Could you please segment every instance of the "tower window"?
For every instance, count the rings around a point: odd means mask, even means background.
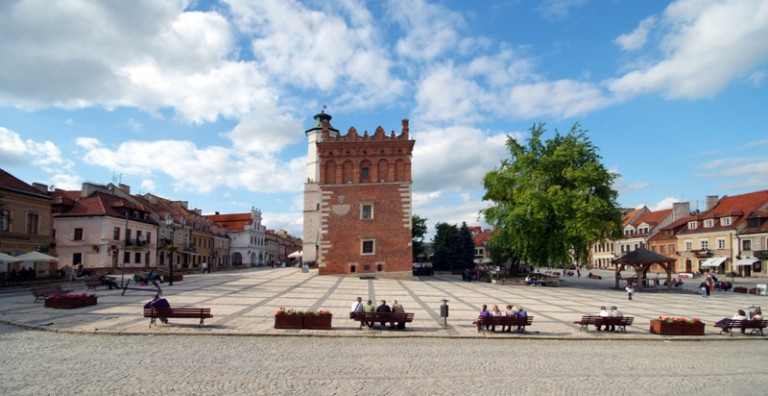
[[[375,254],[375,240],[373,239],[363,239],[361,245],[361,254],[364,255],[371,255]]]
[[[363,168],[362,169],[362,177],[365,178],[369,178],[370,176],[370,172],[369,168],[365,167]]]
[[[365,203],[361,205],[361,219],[373,219],[373,205],[369,203]]]

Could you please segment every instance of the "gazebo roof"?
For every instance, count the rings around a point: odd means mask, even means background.
[[[636,264],[664,263],[675,262],[676,259],[656,253],[644,247],[639,247],[639,248],[626,254],[612,262],[617,263],[622,263],[631,265]]]

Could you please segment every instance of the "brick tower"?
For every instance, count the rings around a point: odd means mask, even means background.
[[[372,136],[366,131],[361,137],[353,127],[343,136],[330,125],[331,116],[322,112],[315,116],[316,126],[306,131],[309,142],[304,204],[304,261],[317,261],[320,274],[375,274],[381,277],[408,278],[412,277],[412,236],[411,229],[412,199],[411,158],[414,142],[409,137],[408,120],[402,120],[402,134],[396,135],[394,131],[388,136],[380,126]]]

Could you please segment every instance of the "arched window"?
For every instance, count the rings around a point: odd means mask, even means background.
[[[361,162],[360,167],[360,171],[359,182],[362,183],[367,183],[371,181],[371,168],[372,166],[370,162],[371,161],[365,160]]]
[[[377,180],[380,182],[384,182],[389,181],[389,165],[387,160],[382,159],[378,162],[377,171]]]
[[[354,166],[352,162],[353,161],[347,161],[343,163],[342,172],[342,183],[349,183],[353,182],[353,174]]]
[[[325,179],[323,182],[327,184],[335,184],[339,182],[336,179],[336,165],[335,161],[328,161],[325,166]]]
[[[406,165],[405,161],[401,160],[397,160],[395,163],[395,180],[398,181],[406,181]]]

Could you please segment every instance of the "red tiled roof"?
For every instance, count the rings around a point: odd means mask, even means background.
[[[42,196],[49,197],[48,195],[34,187],[24,182],[2,169],[0,169],[0,188],[9,190],[20,193],[33,194],[38,196]]]
[[[122,218],[126,218],[126,214],[125,209],[128,209],[128,219],[152,224],[158,224],[149,215],[149,211],[140,205],[136,205],[124,199],[117,196],[101,192],[97,192],[88,197],[81,197],[75,200],[71,206],[66,206],[62,207],[55,217],[94,216],[108,216]],[[64,198],[71,198],[75,192],[58,190],[53,193],[55,199]]]
[[[218,226],[233,231],[240,231],[244,230],[246,225],[252,224],[253,220],[250,213],[240,213],[236,214],[228,214],[206,215],[205,216]]]
[[[754,192],[732,196],[725,196],[721,198],[713,208],[696,216],[698,222],[711,219],[714,220],[714,226],[706,228],[698,227],[692,231],[687,229],[679,231],[681,234],[702,232],[707,232],[738,229],[741,224],[745,222],[749,213],[768,209],[768,190]],[[723,226],[719,220],[726,217],[730,217],[731,221],[730,225]]]
[[[644,211],[648,210],[646,206],[636,209],[634,209],[628,212],[623,216],[622,221],[622,225],[625,226],[627,225],[640,214]]]
[[[672,213],[672,209],[661,210],[660,211],[648,212],[644,214],[633,223],[633,225],[637,226],[643,223],[645,223],[653,226],[657,225],[663,221]]]

